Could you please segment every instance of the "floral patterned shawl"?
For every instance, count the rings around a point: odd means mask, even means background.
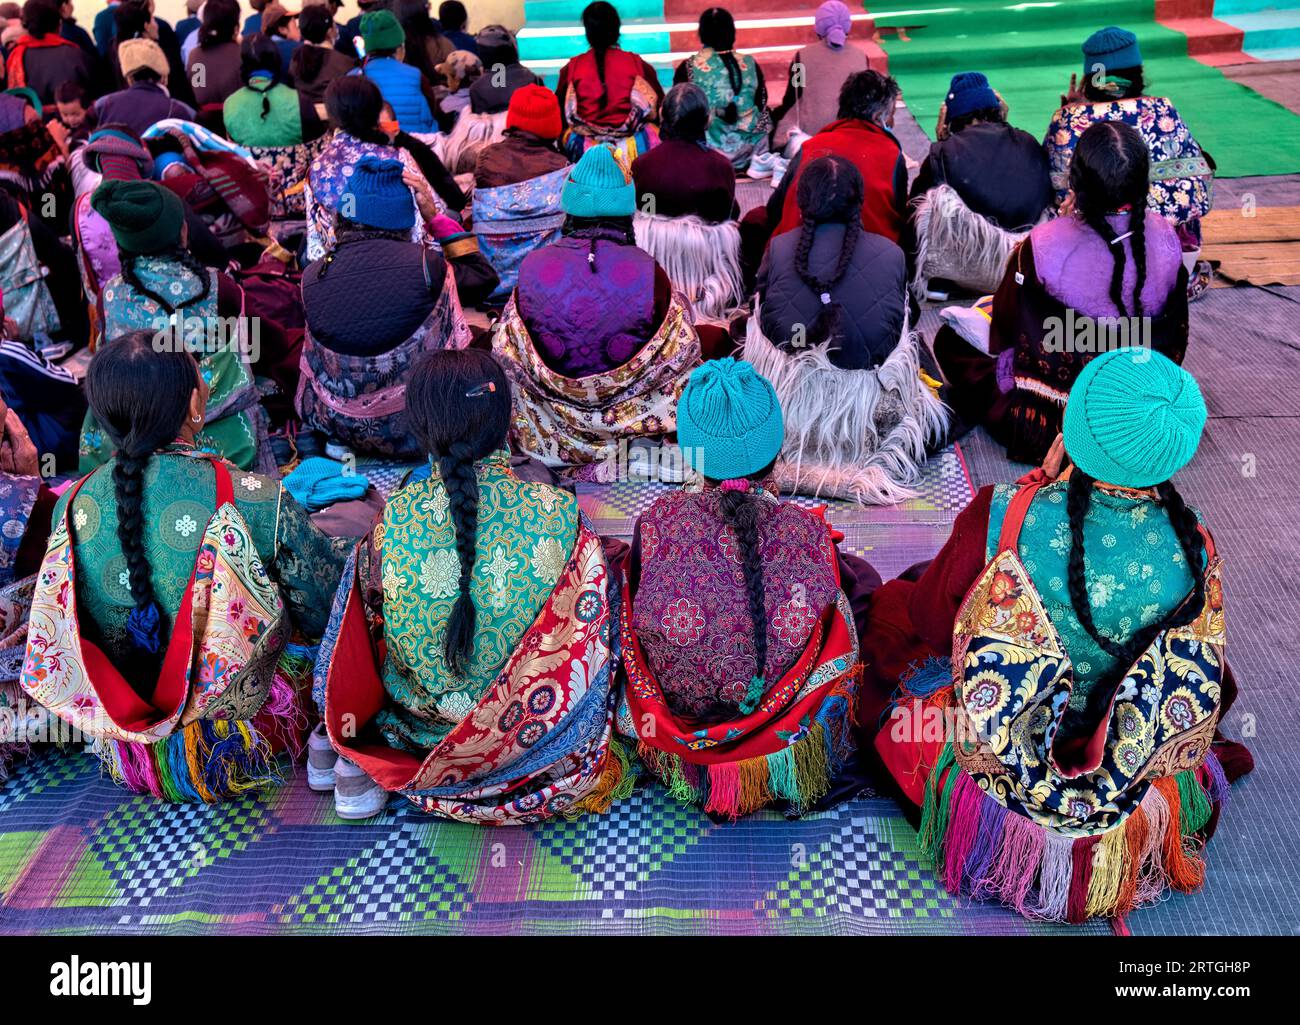
[[[1120,121],[1137,129],[1148,147],[1151,161],[1148,205],[1175,225],[1183,225],[1204,216],[1211,209],[1213,173],[1200,147],[1171,101],[1165,98],[1144,96],[1122,100],[1072,103],[1060,108],[1052,118],[1044,142],[1049,159],[1050,173],[1059,204],[1067,193],[1069,165],[1078,140],[1086,129],[1099,120]]]
[[[691,370],[701,362],[701,349],[687,299],[674,292],[666,317],[656,332],[629,361],[608,373],[573,379],[554,372],[541,357],[512,297],[496,327],[492,346],[516,389],[516,412],[512,434],[521,449],[553,467],[589,464],[611,456],[619,439],[660,438],[675,430],[676,405]]]
[[[565,216],[560,207],[560,194],[569,171],[567,167],[520,182],[488,189],[475,189],[473,196],[473,226],[482,253],[499,276],[500,284],[488,299],[489,303],[505,303],[516,284],[520,264],[529,253],[559,237]]]
[[[380,625],[369,622],[356,555],[339,592],[317,666],[317,692],[323,694],[324,718],[332,745],[389,791],[400,793],[426,812],[453,819],[486,824],[516,824],[540,821],[553,815],[605,810],[613,798],[628,792],[633,776],[612,739],[614,707],[613,673],[618,661],[618,588],[599,539],[585,522],[579,522],[559,573],[531,623],[515,639],[499,669],[453,699],[436,699],[420,710],[427,725],[445,720],[433,733],[442,739],[417,751],[396,749],[383,741],[398,719],[391,715],[393,692],[382,675],[388,645]],[[444,590],[436,563],[430,569],[422,602]],[[393,622],[404,638],[425,613],[398,609],[405,622]],[[485,667],[498,659],[504,647],[478,646],[475,653]],[[555,565],[548,545],[539,570],[549,574]],[[540,578],[521,592],[524,601],[535,600]],[[489,564],[481,568],[490,577],[506,569]],[[391,549],[395,532],[384,531],[383,546]],[[435,648],[426,632],[421,651]],[[424,587],[407,578],[403,587]]]

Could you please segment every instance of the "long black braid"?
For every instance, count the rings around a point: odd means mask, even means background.
[[[765,586],[763,574],[760,538],[758,528],[762,499],[751,490],[728,490],[720,492],[719,507],[723,519],[733,532],[740,547],[747,599],[751,620],[755,653],[754,682],[741,709],[746,714],[753,711],[762,696],[768,651],[768,641]]]
[[[1071,472],[1067,490],[1067,515],[1071,538],[1068,566],[1068,586],[1072,607],[1080,622],[1102,650],[1117,660],[1116,674],[1121,678],[1162,631],[1183,626],[1195,620],[1203,611],[1205,600],[1205,544],[1195,515],[1187,506],[1170,481],[1157,486],[1158,503],[1168,515],[1194,579],[1194,586],[1189,598],[1178,606],[1166,619],[1135,631],[1126,642],[1118,642],[1103,635],[1095,625],[1085,577],[1084,525],[1092,499],[1094,480],[1075,466]]]
[[[117,536],[125,560],[133,608],[127,620],[128,635],[137,655],[128,678],[144,697],[151,693],[165,624],[163,612],[156,601],[145,543],[144,474],[155,453],[178,436],[188,412],[190,397],[199,383],[196,361],[182,349],[155,349],[151,331],[136,331],[113,339],[99,349],[89,364],[85,386],[90,409],[115,446],[112,474],[117,508]]]
[[[1089,127],[1079,139],[1070,165],[1070,184],[1075,196],[1075,209],[1086,223],[1107,243],[1113,254],[1110,296],[1120,316],[1142,316],[1142,294],[1146,275],[1145,222],[1150,158],[1144,142],[1136,130],[1120,122],[1101,121]],[[1129,214],[1130,244],[1137,270],[1132,308],[1125,297],[1124,281],[1128,251],[1106,216],[1127,207]]]
[[[621,19],[616,9],[605,0],[596,0],[583,10],[582,17],[585,33],[595,61],[598,77],[601,84],[601,92],[598,103],[603,107],[608,98],[605,65],[607,51],[617,45],[621,31]]]
[[[479,496],[476,462],[505,446],[511,415],[511,393],[507,377],[492,355],[479,349],[436,351],[421,358],[412,369],[406,395],[409,429],[435,461],[449,500],[459,566],[458,595],[447,623],[444,652],[448,667],[455,676],[464,676],[472,663],[477,615],[471,591],[477,548]]]
[[[447,492],[456,536],[456,550],[460,566],[459,593],[448,620],[444,651],[447,663],[454,675],[462,676],[472,660],[477,611],[470,591],[476,557],[479,498],[479,492],[472,445],[457,441],[444,453],[437,454],[438,467]]]
[[[794,268],[801,281],[817,296],[829,296],[833,288],[844,276],[852,260],[862,230],[861,219],[864,185],[861,174],[852,163],[839,156],[826,156],[814,160],[800,172],[796,195],[803,219],[795,255]],[[815,276],[810,270],[809,261],[818,226],[828,223],[843,223],[845,230],[838,259],[830,275],[824,278]],[[808,326],[806,340],[809,345],[817,345],[828,339],[840,340],[843,328],[843,307],[838,301],[823,302],[814,323]]]

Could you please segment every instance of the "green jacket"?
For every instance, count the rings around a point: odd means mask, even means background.
[[[266,78],[253,77],[248,85],[229,96],[223,105],[223,117],[227,136],[239,145],[246,146],[275,148],[296,146],[304,142],[299,95],[294,89]],[[269,100],[269,110],[264,112],[264,99]]]

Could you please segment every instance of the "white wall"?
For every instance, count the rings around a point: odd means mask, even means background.
[[[469,30],[473,32],[486,25],[495,23],[502,24],[513,30],[518,30],[523,24],[523,0],[463,0],[470,15]],[[105,4],[105,0],[74,0],[77,22],[88,31],[95,16]],[[186,16],[184,0],[155,0],[157,14],[172,24]],[[358,12],[355,0],[346,0],[339,19],[346,21]],[[293,0],[285,5],[296,10],[301,4],[301,0]],[[240,0],[246,15],[251,12],[251,7],[246,0]],[[431,5],[435,14],[439,0],[431,0]]]

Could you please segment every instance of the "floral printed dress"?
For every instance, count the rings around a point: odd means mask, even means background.
[[[281,590],[293,624],[313,640],[323,633],[349,542],[330,540],[312,525],[305,510],[274,479],[231,468],[236,506],[251,530],[258,553]],[[180,606],[192,572],[204,529],[214,511],[216,492],[213,471],[205,459],[191,458],[189,446],[177,445],[157,455],[146,468],[143,488],[144,538],[155,594],[169,625]],[[116,658],[130,651],[126,620],[133,608],[126,565],[117,536],[118,515],[110,462],[86,480],[73,501],[71,523],[77,563],[77,599],[82,632]],[[57,504],[52,521],[60,522],[67,502],[66,494]]]
[[[1199,219],[1211,209],[1213,173],[1205,155],[1171,101],[1166,98],[1145,96],[1114,101],[1073,103],[1060,108],[1052,118],[1044,143],[1049,159],[1050,173],[1058,204],[1068,192],[1069,165],[1079,138],[1088,127],[1099,121],[1120,121],[1138,130],[1147,146],[1151,159],[1148,205],[1176,226],[1184,227],[1199,238]]]
[[[551,486],[520,480],[510,469],[508,452],[501,450],[477,464],[479,497],[476,557],[470,591],[477,613],[471,665],[462,677],[452,672],[444,656],[446,624],[459,595],[460,566],[449,496],[439,474],[411,483],[390,497],[381,521],[361,544],[357,562],[368,619],[387,644],[381,675],[390,701],[376,718],[382,735],[390,746],[408,750],[431,750],[470,713],[506,663],[552,593],[570,557],[578,534],[578,509],[573,496]]]

